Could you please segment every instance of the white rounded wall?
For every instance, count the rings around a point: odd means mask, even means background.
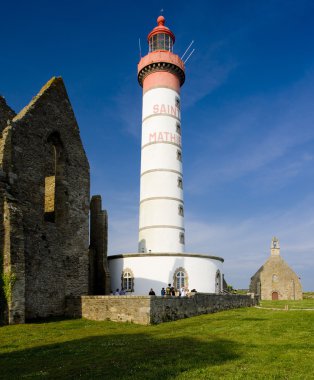
[[[199,292],[208,293],[216,293],[216,277],[218,270],[220,274],[220,282],[219,286],[222,290],[222,259],[203,255],[192,254],[176,255],[162,255],[154,254],[148,255],[126,254],[108,257],[111,276],[111,285],[113,290],[120,289],[122,285],[121,280],[123,272],[129,269],[134,277],[134,292],[129,293],[133,295],[147,295],[150,289],[153,288],[156,294],[159,295],[162,287],[166,288],[169,283],[175,286],[174,277],[176,271],[183,269],[187,277],[187,286],[189,290],[195,289]]]

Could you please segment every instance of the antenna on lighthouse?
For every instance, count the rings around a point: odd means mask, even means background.
[[[141,42],[139,37],[139,55],[141,60],[142,55],[141,54]]]
[[[184,62],[185,65],[186,63],[190,57],[191,57],[195,50],[196,49],[193,49],[187,58]]]
[[[184,53],[181,57],[181,59],[182,61],[184,57],[194,42],[194,40],[192,40],[192,41]]]

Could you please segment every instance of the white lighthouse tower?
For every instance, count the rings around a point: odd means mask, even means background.
[[[141,167],[139,237],[139,252],[184,252],[184,214],[181,135],[180,100],[180,89],[185,79],[184,63],[173,51],[175,36],[165,25],[165,18],[161,15],[157,20],[158,25],[148,34],[149,52],[138,64],[138,80],[143,89],[142,130]]]
[[[220,257],[204,254],[185,252],[184,208],[183,193],[180,90],[185,80],[185,72],[184,63],[173,51],[175,36],[165,24],[165,19],[162,15],[157,18],[157,25],[148,35],[149,52],[146,56],[142,57],[138,65],[138,81],[143,89],[141,163],[139,226],[139,243],[138,252],[108,256],[109,266],[112,280],[111,289],[124,288],[129,295],[147,295],[151,287],[159,296],[161,289],[169,284],[178,290],[183,287],[190,290],[195,289],[199,292],[214,293],[221,292],[223,279],[222,264],[224,260]]]

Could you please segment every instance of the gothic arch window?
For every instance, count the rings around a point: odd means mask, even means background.
[[[134,275],[131,269],[127,268],[123,270],[121,277],[121,288],[122,288],[127,292],[134,292]]]
[[[221,294],[221,274],[219,270],[217,270],[215,278],[215,293],[219,294],[220,292]]]
[[[63,149],[61,140],[58,132],[54,132],[49,135],[46,142],[45,148],[46,154],[45,161],[44,188],[44,220],[50,222],[55,222],[56,216],[57,190],[58,192],[58,180],[60,177],[60,173],[62,166],[62,153]]]
[[[188,287],[188,276],[186,270],[182,267],[180,267],[175,270],[173,278],[173,286],[178,290],[182,288],[182,287],[187,289]]]

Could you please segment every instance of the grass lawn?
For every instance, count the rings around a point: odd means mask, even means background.
[[[260,306],[262,307],[273,308],[277,308],[284,309],[287,304],[290,310],[291,309],[313,309],[314,311],[314,298],[310,299],[309,297],[309,299],[305,299],[296,301],[290,300],[289,301],[285,300],[271,301],[273,300],[264,300],[260,302]]]
[[[314,311],[279,311],[251,308],[246,308],[206,315],[159,325],[149,326],[109,322],[98,322],[83,320],[69,320],[0,327],[0,379],[36,379],[40,378],[57,379],[163,379],[314,379]]]

